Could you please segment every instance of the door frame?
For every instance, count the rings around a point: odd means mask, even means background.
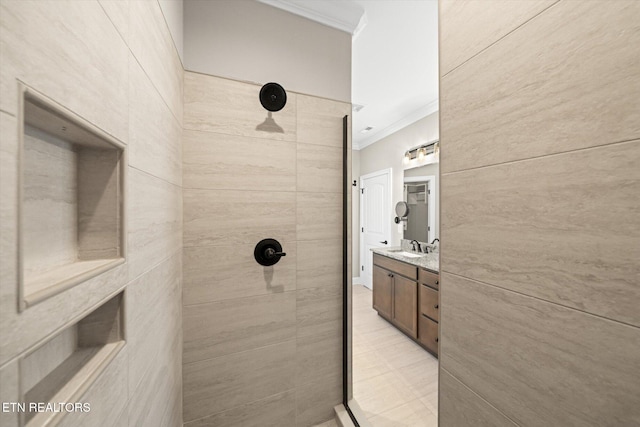
[[[359,181],[360,202],[359,217],[359,227],[361,230],[359,240],[360,266],[360,274],[362,274],[366,258],[366,254],[364,252],[364,234],[362,230],[364,221],[364,213],[363,202],[364,200],[363,183],[365,179],[373,178],[382,175],[387,174],[387,184],[389,192],[384,203],[387,207],[388,211],[388,217],[391,221],[393,211],[392,209],[391,202],[393,198],[392,178],[393,168],[387,168],[360,176]],[[389,223],[385,229],[386,235],[386,240],[391,244],[391,224]],[[362,277],[359,283],[368,288],[366,281]]]
[[[428,182],[428,188],[430,191],[428,195],[428,242],[424,243],[430,243],[435,237],[435,218],[436,214],[435,207],[435,202],[437,194],[436,175],[430,175],[426,176],[406,177],[404,179],[404,183],[423,182]]]

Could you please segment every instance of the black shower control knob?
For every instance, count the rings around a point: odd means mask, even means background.
[[[279,262],[280,258],[286,256],[286,253],[282,251],[282,246],[277,240],[273,239],[262,239],[256,246],[254,250],[254,257],[259,264],[265,266],[271,266]]]

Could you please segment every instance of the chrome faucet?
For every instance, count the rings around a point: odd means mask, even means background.
[[[416,251],[416,246],[417,244],[418,251],[421,252],[422,250],[420,243],[418,241],[414,239],[410,243],[412,246],[412,250],[415,251]]]

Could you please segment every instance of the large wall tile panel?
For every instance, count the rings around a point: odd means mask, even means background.
[[[129,93],[131,102],[130,109],[131,120],[129,134],[130,145],[129,162],[131,166],[174,184],[180,186],[182,178],[181,167],[182,169],[181,125],[164,101],[134,57],[130,55],[130,70]]]
[[[7,0],[0,3],[0,61],[2,65],[0,69],[0,109],[13,115],[17,113],[18,79],[40,91],[110,133],[123,142],[127,143],[128,115],[127,110],[128,48],[103,10],[96,1],[16,1]]]
[[[440,422],[442,426],[464,426],[491,427],[518,427],[515,423],[506,417],[485,401],[479,396],[474,393],[444,369],[443,368],[440,372],[439,392],[442,402],[439,413]]]
[[[499,0],[486,0],[479,2],[472,0],[441,2],[440,43],[440,69],[443,76],[452,70],[531,19],[544,10],[559,0],[537,0],[525,1]],[[501,10],[500,14],[493,13],[493,10]],[[488,3],[492,7],[485,7]]]
[[[0,2],[0,221],[0,374],[2,399],[17,401],[20,382],[30,380],[16,370],[20,359],[68,325],[75,322],[119,292],[124,291],[125,308],[125,346],[77,400],[91,403],[91,412],[68,414],[59,423],[66,426],[182,426],[181,237],[182,233],[181,138],[183,71],[159,5],[154,1],[103,0],[71,1],[4,1]],[[129,166],[125,174],[125,212],[129,251],[126,263],[88,280],[20,312],[17,305],[18,137],[18,80],[32,87],[127,145]],[[92,201],[97,207],[104,203],[106,195],[91,191]],[[17,419],[10,414],[2,414],[1,425],[14,426]],[[40,241],[43,250],[53,251],[54,235],[49,242]]]
[[[535,426],[557,425],[560,419],[564,426],[614,426],[640,424],[640,408],[637,404],[637,398],[640,394],[640,361],[637,350],[640,339],[640,329],[534,298],[446,273],[443,276],[442,303],[447,321],[442,323],[441,366],[488,400],[520,425]]]
[[[449,202],[442,207],[442,225],[446,227],[447,255],[442,261],[442,269],[461,275],[640,327],[640,314],[637,304],[640,250],[640,206],[637,199],[640,189],[640,140],[604,146],[530,160],[465,171],[449,175],[442,185],[442,192]],[[615,305],[611,303],[612,295],[616,297]]]
[[[160,7],[156,1],[129,0],[129,47],[143,69],[176,118],[182,125],[183,109],[183,67]]]
[[[296,186],[296,143],[263,138],[258,141],[253,137],[230,135],[211,132],[190,130],[185,132],[183,140],[184,170],[185,186],[190,188],[232,190],[252,190],[261,191],[278,189],[278,191],[294,191]]]
[[[636,71],[640,65],[640,32],[637,27],[637,18],[640,13],[640,3],[633,1],[590,1],[580,4],[570,1],[560,1],[459,68],[441,79],[441,110],[449,113],[452,120],[441,120],[441,135],[446,134],[452,143],[440,154],[443,173],[612,143],[640,138],[640,83]],[[473,2],[474,9],[485,9],[485,3]]]
[[[187,72],[185,76],[185,128],[183,136],[184,243],[184,419],[187,426],[222,425],[266,425],[309,426],[321,423],[332,417],[333,406],[341,402],[342,313],[342,117],[349,112],[349,104],[290,92],[285,109],[269,114],[259,103],[260,86],[206,75]],[[255,244],[265,238],[276,238],[288,254],[272,267],[262,267],[254,259]]]
[[[640,189],[640,81],[635,70],[639,69],[640,5],[633,1],[556,1],[484,2],[440,0],[441,155],[441,299],[441,371],[440,422],[454,425],[585,426],[640,425],[640,412],[637,407],[640,379],[640,329],[638,279],[640,272],[640,211],[636,200]]]

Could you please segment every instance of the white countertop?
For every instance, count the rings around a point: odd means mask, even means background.
[[[430,270],[436,273],[439,273],[439,253],[420,254],[420,257],[412,257],[403,255],[402,252],[392,252],[394,251],[398,251],[402,249],[401,247],[391,247],[387,248],[377,248],[371,249],[372,252],[381,255],[426,269]]]

